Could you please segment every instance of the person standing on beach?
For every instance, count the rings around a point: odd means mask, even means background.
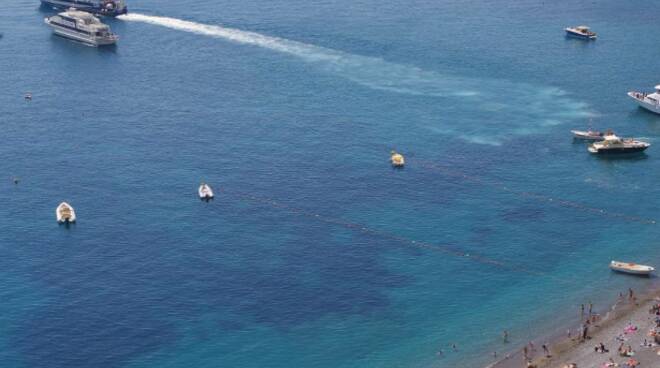
[[[581,304],[581,318],[583,317],[585,308],[584,304]]]
[[[592,315],[592,311],[593,305],[590,301],[589,304],[589,308],[588,313],[590,318]]]
[[[634,292],[632,288],[629,288],[628,294],[629,298],[629,301],[633,301],[634,297]]]
[[[528,361],[528,348],[526,344],[523,349],[523,357],[525,361]]]

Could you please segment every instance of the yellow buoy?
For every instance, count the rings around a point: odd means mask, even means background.
[[[392,166],[397,167],[403,167],[405,164],[405,160],[403,156],[395,151],[391,151],[391,157],[390,159]]]

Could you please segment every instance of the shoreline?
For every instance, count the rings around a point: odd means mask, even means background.
[[[561,368],[570,363],[576,363],[578,368],[589,367],[600,367],[611,358],[621,367],[628,358],[620,357],[616,351],[622,341],[616,339],[629,324],[637,326],[637,332],[626,337],[625,346],[630,345],[636,352],[634,358],[642,363],[641,367],[647,367],[660,366],[660,346],[648,347],[640,347],[644,340],[652,341],[653,337],[648,336],[648,331],[656,325],[654,321],[655,315],[648,312],[654,304],[660,303],[660,286],[655,282],[631,302],[626,296],[622,301],[620,297],[606,309],[602,317],[589,326],[589,336],[584,342],[578,339],[579,324],[573,322],[563,326],[563,334],[561,329],[545,334],[539,334],[535,341],[539,342],[535,347],[535,351],[531,352],[531,366],[537,368]],[[484,368],[523,368],[527,367],[523,358],[523,346],[506,354],[501,358],[485,366]],[[596,353],[593,348],[601,342],[608,348],[608,353]],[[542,344],[547,344],[551,354],[550,358],[545,357],[542,350]],[[572,332],[570,339],[566,333],[569,328]]]

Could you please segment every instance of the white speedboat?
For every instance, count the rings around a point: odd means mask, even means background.
[[[393,167],[403,167],[405,164],[405,160],[403,156],[403,155],[394,151],[391,151],[391,156],[390,161]]]
[[[203,183],[198,187],[198,192],[200,199],[205,200],[209,200],[214,198],[214,194],[210,186],[204,183]]]
[[[654,271],[654,267],[632,263],[622,262],[613,260],[610,264],[610,268],[615,271],[620,272],[638,275],[648,275]]]
[[[578,26],[574,27],[569,27],[565,28],[565,31],[567,35],[568,36],[580,38],[590,40],[596,39],[597,36],[596,33],[592,32],[589,27],[585,26]]]
[[[60,13],[57,15],[45,18],[45,23],[50,26],[55,34],[63,37],[89,45],[94,47],[112,45],[117,42],[118,36],[112,33],[108,25],[104,24],[92,14],[71,8],[67,11]]]
[[[641,152],[647,149],[651,143],[635,140],[631,138],[623,139],[613,134],[605,136],[602,141],[592,143],[588,148],[589,152],[597,154],[611,154],[634,153]]]
[[[65,202],[62,202],[56,209],[56,216],[58,223],[72,223],[76,221],[76,215],[74,210],[72,206]]]
[[[639,106],[645,109],[655,113],[660,114],[660,85],[655,85],[655,92],[647,94],[642,92],[633,91],[627,92],[628,96],[632,98],[637,102]]]

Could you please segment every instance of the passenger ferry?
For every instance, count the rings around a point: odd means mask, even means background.
[[[45,23],[49,25],[57,35],[87,44],[95,47],[115,44],[119,37],[112,33],[110,28],[93,15],[89,13],[77,10],[73,8],[54,16],[45,18]]]
[[[628,92],[628,96],[632,98],[637,102],[639,106],[647,110],[655,113],[660,115],[660,85],[655,85],[655,93],[645,93],[636,91],[632,91]]]
[[[80,10],[104,16],[115,16],[125,14],[127,13],[127,8],[125,0],[41,0],[42,5],[58,9],[67,9],[73,7]]]

